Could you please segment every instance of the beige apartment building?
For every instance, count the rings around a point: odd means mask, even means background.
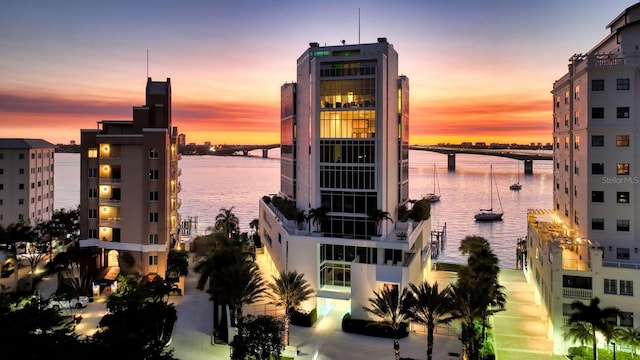
[[[171,125],[171,90],[170,79],[163,81],[153,81],[149,77],[146,88],[146,105],[133,107],[133,121],[119,121],[105,120],[98,122],[98,129],[81,129],[81,155],[80,246],[85,247],[95,246],[102,249],[97,266],[102,269],[106,280],[114,280],[122,266],[130,266],[141,274],[157,274],[165,278],[167,254],[179,237],[178,231],[179,220],[178,209],[180,205],[177,195],[180,190],[177,145],[178,130]],[[121,258],[126,260],[126,265],[120,263]]]
[[[316,307],[321,315],[334,310],[348,312],[355,318],[369,318],[363,309],[374,292],[384,287],[404,288],[410,283],[418,283],[427,277],[431,262],[429,241],[430,221],[399,221],[399,207],[409,204],[409,78],[398,74],[398,54],[387,38],[379,38],[376,43],[328,46],[311,43],[297,60],[297,82],[281,86],[281,186],[278,195],[295,205],[298,210],[310,215],[326,209],[325,219],[314,218],[305,226],[283,216],[273,203],[263,199],[259,201],[259,231],[268,260],[277,271],[295,270],[302,274],[317,294],[303,306],[308,309]],[[392,220],[372,221],[369,214],[376,211],[386,212]]]
[[[54,209],[54,159],[55,145],[41,139],[3,138],[0,142],[0,225],[4,226],[21,221],[34,224],[40,221],[50,220]]]
[[[640,314],[640,199],[639,182],[640,147],[636,142],[640,137],[639,124],[640,104],[640,3],[628,8],[607,25],[610,33],[587,53],[571,55],[567,72],[553,84],[554,173],[553,208],[548,210],[530,210],[528,214],[528,233],[526,241],[525,271],[541,305],[543,319],[548,321],[548,335],[554,340],[554,353],[563,354],[575,343],[564,339],[564,327],[573,312],[571,305],[575,300],[588,304],[592,298],[600,298],[600,307],[615,306],[620,310],[619,316],[608,320],[616,327],[637,328]],[[599,336],[598,347],[608,347],[607,340]]]

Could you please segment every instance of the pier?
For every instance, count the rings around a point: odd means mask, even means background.
[[[430,236],[432,258],[436,258],[444,248],[444,243],[446,239],[446,221],[440,229],[432,230]]]

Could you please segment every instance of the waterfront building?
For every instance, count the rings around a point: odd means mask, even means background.
[[[276,271],[295,270],[302,273],[316,292],[316,297],[303,306],[310,308],[317,306],[321,315],[335,307],[349,311],[354,318],[368,318],[363,309],[374,292],[386,286],[406,287],[410,282],[418,283],[425,279],[430,265],[430,250],[428,240],[430,221],[405,221],[399,218],[399,208],[409,205],[409,79],[398,74],[398,54],[386,38],[379,38],[376,43],[351,45],[323,46],[313,42],[297,60],[297,81],[281,86],[281,188],[277,196],[267,196],[259,201],[259,232],[266,253]],[[383,219],[388,212],[390,220]]]
[[[0,226],[6,226],[10,224],[22,221],[33,225],[38,222],[50,220],[54,209],[54,158],[55,146],[42,139],[8,138],[0,138]]]
[[[172,127],[171,94],[170,78],[164,81],[153,81],[149,77],[146,87],[146,105],[133,108],[133,121],[105,120],[98,122],[98,129],[81,129],[81,146],[80,247],[96,246],[102,249],[96,265],[106,273],[107,280],[113,280],[122,265],[118,261],[124,259],[127,252],[127,265],[142,274],[157,274],[165,278],[167,253],[179,237],[178,230],[179,221],[178,210],[180,204],[177,195],[180,190],[177,145],[178,127]]]
[[[601,301],[600,307],[615,306],[621,310],[620,315],[610,321],[621,327],[637,327],[640,323],[634,319],[640,316],[640,220],[638,204],[640,200],[638,188],[640,154],[638,121],[640,112],[640,79],[637,75],[640,70],[640,5],[636,4],[626,9],[607,26],[611,33],[586,53],[571,56],[567,73],[553,84],[553,112],[554,170],[553,209],[528,211],[528,233],[526,241],[525,272],[541,304],[542,318],[548,321],[548,333],[553,339],[555,353],[562,354],[573,344],[563,340],[563,328],[572,312],[571,303],[577,300],[587,303],[597,296]],[[603,348],[607,344],[602,338],[599,345]]]

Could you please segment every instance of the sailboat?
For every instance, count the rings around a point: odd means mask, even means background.
[[[521,190],[522,186],[519,182],[519,165],[517,168],[517,183],[510,185],[510,190],[514,190],[517,191]]]
[[[434,162],[433,168],[433,172],[434,176],[433,183],[434,188],[432,193],[428,193],[423,195],[423,198],[429,201],[430,202],[436,202],[440,201],[440,196],[441,198],[439,184],[436,171],[436,166]],[[436,185],[438,190],[436,193]]]
[[[500,212],[493,212],[493,187],[495,180],[493,173],[492,166],[491,164],[490,171],[490,208],[486,209],[480,209],[478,213],[476,213],[474,217],[476,221],[489,222],[494,221],[498,221],[502,220],[503,212],[498,190],[497,185],[496,186],[496,193],[497,193],[500,206]]]

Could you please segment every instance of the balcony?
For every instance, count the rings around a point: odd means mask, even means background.
[[[114,218],[104,218],[106,219],[101,218],[99,221],[99,226],[108,227],[120,227],[120,220],[122,220],[118,217]]]
[[[636,263],[619,262],[611,261],[603,261],[602,263],[603,267],[621,268],[630,269],[640,269],[640,264]]]
[[[100,177],[99,180],[99,184],[104,185],[116,185],[121,183],[121,178],[105,177]]]
[[[571,288],[563,287],[563,297],[572,299],[581,300],[588,300],[592,299],[593,295],[593,291],[590,289]]]
[[[121,200],[119,199],[112,199],[100,198],[99,201],[99,205],[109,205],[120,206],[121,204]]]

